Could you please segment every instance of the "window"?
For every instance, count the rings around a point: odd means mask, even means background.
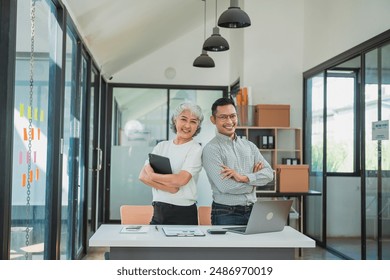
[[[342,172],[349,173],[357,171],[354,164],[356,156],[355,150],[356,146],[355,135],[356,135],[355,124],[356,119],[355,114],[356,80],[356,75],[354,71],[334,70],[327,70],[327,89],[326,96],[327,104],[326,108],[327,128],[326,134],[327,140],[327,172],[334,173],[338,173]]]

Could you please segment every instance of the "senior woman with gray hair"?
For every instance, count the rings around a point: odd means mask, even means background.
[[[170,159],[173,174],[161,174],[155,173],[148,160],[146,162],[140,173],[139,178],[143,183],[153,188],[153,204],[154,212],[150,224],[163,224],[194,225],[198,225],[198,219],[196,202],[197,196],[197,182],[199,173],[202,168],[201,162],[202,148],[193,138],[200,132],[202,122],[204,118],[200,106],[189,103],[181,103],[175,110],[171,119],[171,128],[176,135],[175,139],[159,142],[154,148],[152,153],[167,157]]]

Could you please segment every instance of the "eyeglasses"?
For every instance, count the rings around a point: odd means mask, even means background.
[[[237,114],[233,114],[229,115],[220,115],[215,117],[219,119],[224,122],[225,122],[229,119],[232,119],[230,120],[235,121],[237,118]]]

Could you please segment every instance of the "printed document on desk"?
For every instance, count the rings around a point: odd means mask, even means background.
[[[162,229],[167,237],[192,237],[205,236],[205,235],[200,229],[193,227],[194,228],[189,228],[185,227],[181,228],[177,227],[178,228],[168,227],[163,227]]]
[[[148,226],[142,226],[132,225],[128,225],[123,227],[122,228],[120,232],[120,233],[129,234],[137,234],[146,233],[148,232],[150,227]]]

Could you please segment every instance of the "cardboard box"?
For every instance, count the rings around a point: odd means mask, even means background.
[[[255,106],[255,125],[259,127],[290,127],[290,105],[263,104],[259,104]]]
[[[307,192],[309,189],[309,165],[277,165],[276,169],[277,176],[278,188],[279,192]]]

